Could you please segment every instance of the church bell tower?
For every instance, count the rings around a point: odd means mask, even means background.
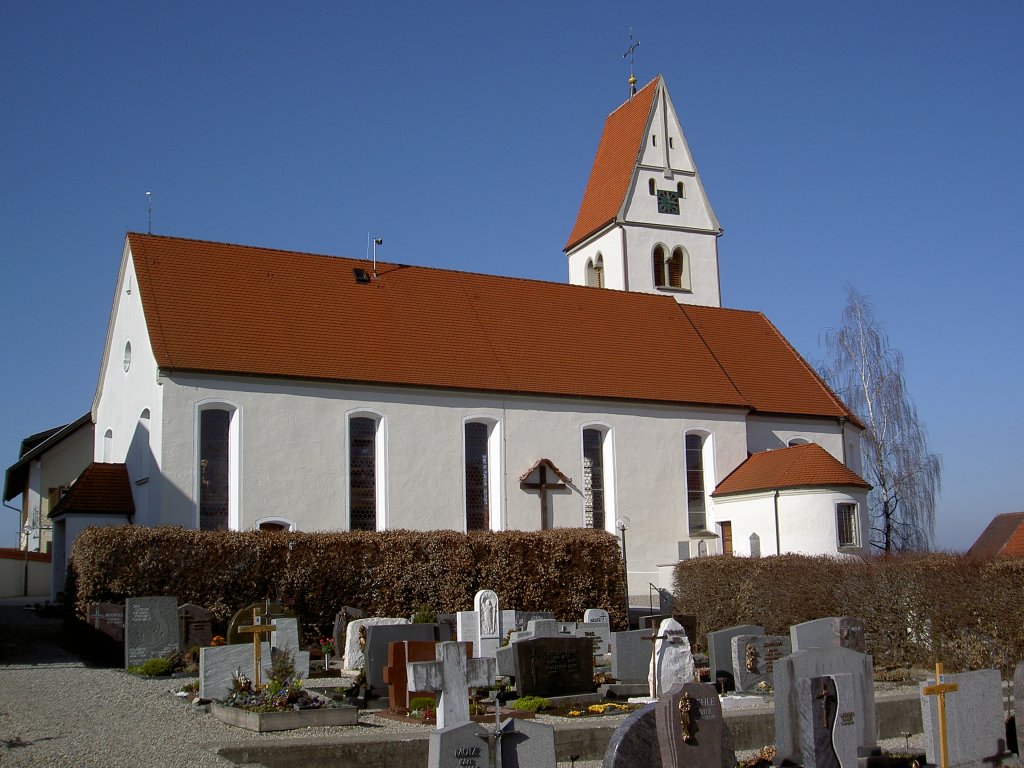
[[[679,303],[721,307],[717,239],[723,233],[706,195],[663,78],[658,76],[607,117],[575,225],[564,248],[568,259],[570,284],[670,295]]]

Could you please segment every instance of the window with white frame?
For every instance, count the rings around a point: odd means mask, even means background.
[[[349,530],[377,530],[379,486],[378,439],[379,418],[369,415],[352,415],[348,421],[348,480]]]
[[[606,495],[604,448],[606,432],[595,428],[586,428],[582,432],[583,452],[583,485],[584,507],[584,527],[605,529]]]
[[[857,505],[853,503],[838,503],[836,507],[838,548],[859,546],[859,531],[857,511]]]
[[[489,530],[491,523],[491,503],[492,489],[491,485],[492,463],[490,444],[491,424],[484,421],[467,421],[464,426],[465,514],[467,531],[478,530]]]
[[[706,480],[706,472],[705,449],[708,438],[698,433],[690,433],[685,435],[685,458],[688,525],[691,536],[694,532],[707,530],[707,511],[706,490],[709,485]]]
[[[599,252],[594,259],[588,259],[586,267],[586,285],[590,287],[596,287],[600,288],[604,287],[603,262],[603,257]]]
[[[237,447],[232,443],[237,440],[236,409],[225,404],[211,403],[202,405],[198,413],[197,502],[200,530],[227,530],[232,527],[233,512],[237,505],[235,487],[237,475]]]

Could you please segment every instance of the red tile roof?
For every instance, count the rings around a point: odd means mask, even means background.
[[[130,518],[134,513],[134,505],[127,468],[123,463],[102,463],[92,462],[82,473],[59,502],[49,513],[49,517],[54,518],[64,514],[88,513],[101,514],[122,514]]]
[[[816,443],[807,444],[753,454],[722,481],[712,495],[716,497],[761,491],[789,489],[803,487],[823,487],[848,486],[870,488],[869,484]]]
[[[670,297],[409,266],[377,263],[378,279],[359,284],[352,270],[370,268],[366,261],[130,233],[128,238],[154,354],[161,369],[483,391],[743,407],[773,413],[840,417],[849,413],[760,313],[680,306]]]
[[[655,93],[661,80],[659,75],[607,117],[575,224],[563,250],[567,251],[615,219],[623,204],[645,141],[645,134],[653,106]]]
[[[1007,555],[1024,556],[1024,512],[998,514],[988,525],[968,551],[969,556],[988,557],[998,555]]]

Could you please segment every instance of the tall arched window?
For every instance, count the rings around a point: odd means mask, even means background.
[[[233,465],[237,454],[232,449],[232,432],[235,410],[222,404],[203,405],[199,412],[197,504],[200,530],[228,530],[231,526],[233,515],[233,481],[237,476],[237,469]]]
[[[500,520],[500,477],[499,473],[500,457],[500,425],[495,419],[475,418],[464,422],[464,482],[466,530],[498,530]]]
[[[705,455],[709,438],[697,433],[688,433],[685,438],[686,489],[687,493],[688,527],[691,535],[697,531],[707,530],[707,490],[712,485],[708,481],[709,464]]]
[[[659,245],[654,248],[652,259],[654,282],[655,287],[666,287],[666,250],[664,246]]]
[[[378,444],[379,418],[372,415],[352,415],[348,421],[348,478],[349,530],[378,530],[378,507],[380,480],[378,463],[379,449]]]
[[[685,249],[681,247],[677,247],[673,249],[672,254],[668,264],[668,286],[685,290],[690,290],[689,258]]]
[[[583,457],[584,526],[599,529],[606,529],[606,472],[605,449],[606,431],[594,428],[587,428],[582,431]]]

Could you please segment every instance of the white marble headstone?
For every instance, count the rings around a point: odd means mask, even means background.
[[[221,700],[227,697],[232,689],[233,677],[237,670],[251,680],[254,680],[254,649],[252,643],[246,643],[211,647],[200,648],[199,695],[203,699]],[[266,677],[271,663],[271,645],[264,641],[261,645],[261,676]]]
[[[598,608],[593,608],[585,610],[583,618],[583,622],[588,623],[601,623],[608,624],[610,621],[609,615],[607,610]]]
[[[686,683],[695,681],[695,667],[689,640],[682,625],[673,618],[662,620],[656,635],[664,639],[656,640],[648,676],[651,697],[655,696],[655,680],[657,680],[657,695],[667,692],[675,683]]]
[[[346,670],[354,670],[365,666],[365,658],[362,650],[359,646],[360,628],[367,626],[409,624],[409,619],[403,618],[374,617],[372,618],[356,619],[348,623],[346,630],[346,637],[343,663]]]

